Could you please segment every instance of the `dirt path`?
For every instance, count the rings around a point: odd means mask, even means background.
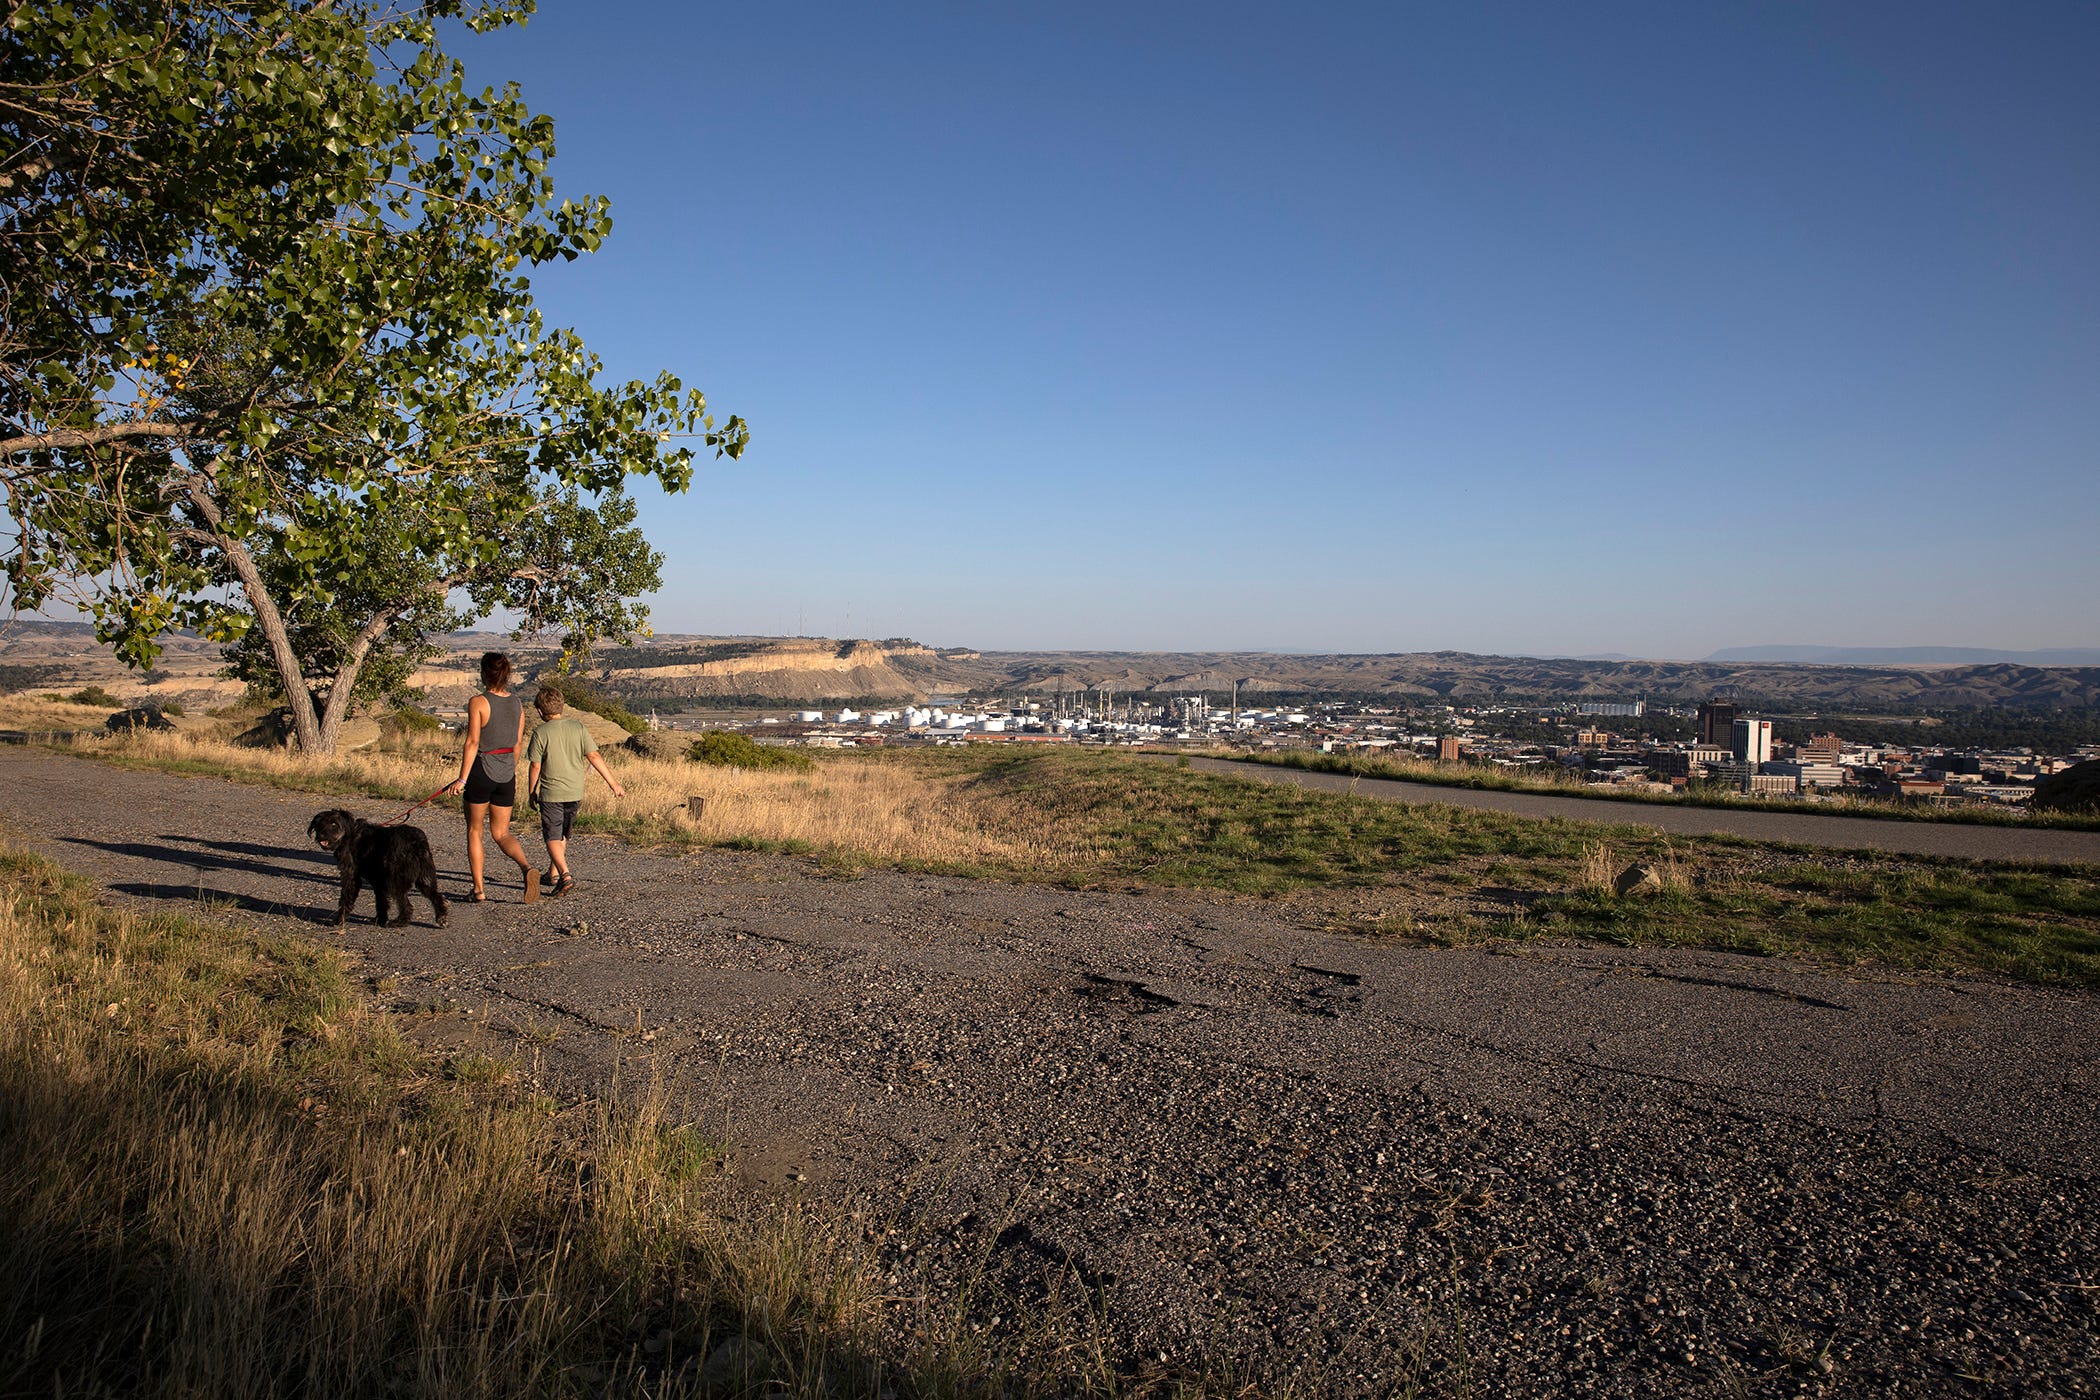
[[[2100,864],[2100,831],[1894,820],[1800,812],[1741,810],[1497,790],[1479,790],[1391,779],[1361,778],[1261,764],[1191,756],[1186,760],[1192,767],[1224,776],[1411,803],[1441,803],[1523,816],[1649,826],[1682,835],[1731,835],[1757,841],[1988,861]]]
[[[345,938],[426,1036],[517,1052],[549,1079],[585,1092],[660,1068],[733,1143],[752,1180],[871,1202],[912,1222],[893,1258],[900,1276],[977,1280],[981,1315],[1008,1314],[1057,1279],[1094,1291],[1127,1357],[1251,1354],[1278,1375],[1317,1363],[1336,1392],[1470,1391],[1477,1394],[2091,1394],[2100,1278],[2100,999],[1985,983],[1830,973],[1779,961],[1680,951],[1532,945],[1497,953],[1370,944],[1291,927],[1258,901],[1067,890],[896,874],[829,879],[800,861],[722,852],[654,854],[587,837],[576,848],[583,890],[568,900],[457,906],[450,929],[375,930],[366,901]],[[121,895],[160,907],[230,900],[244,916],[332,935],[333,868],[304,844],[305,819],[328,800],[120,769],[45,753],[0,752],[0,823]],[[465,886],[453,827],[429,821],[449,892]]]

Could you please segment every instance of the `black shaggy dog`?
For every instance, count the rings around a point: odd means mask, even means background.
[[[435,866],[426,833],[414,826],[379,826],[362,821],[344,809],[322,811],[311,820],[308,829],[318,845],[336,855],[341,875],[341,898],[336,925],[346,925],[363,882],[372,884],[377,908],[377,923],[387,926],[390,901],[400,907],[399,925],[409,924],[412,916],[408,895],[413,886],[430,901],[438,927],[446,925],[448,905],[437,887]]]

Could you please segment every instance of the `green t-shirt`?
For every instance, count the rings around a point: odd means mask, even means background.
[[[589,770],[586,757],[597,752],[597,746],[586,727],[576,719],[565,717],[547,721],[534,731],[527,745],[526,762],[541,765],[537,799],[542,804],[579,801],[584,798]]]

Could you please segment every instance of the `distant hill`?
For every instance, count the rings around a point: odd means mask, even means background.
[[[1847,647],[1784,645],[1727,648],[1716,652],[1704,659],[1716,663],[1777,663],[1866,666],[1949,666],[2006,664],[2037,667],[2100,667],[2100,647],[2070,648],[2019,651],[1968,647]]]
[[[83,622],[15,618],[0,622],[0,682],[14,689],[67,690],[90,684],[100,685],[128,703],[150,699],[196,706],[227,703],[240,697],[244,686],[223,676],[225,664],[219,645],[184,631],[162,637],[163,651],[152,672],[141,674],[122,665],[108,646],[97,640],[93,626]]]
[[[915,699],[927,689],[898,668],[913,661],[936,671],[943,654],[908,639],[738,638],[659,636],[640,646],[601,651],[594,660],[606,683],[626,694],[677,701],[734,698],[788,701]],[[957,657],[974,660],[975,653],[960,652]]]
[[[1860,714],[2001,707],[2034,710],[2100,708],[2100,665],[1948,662],[1939,656],[1957,649],[1889,650],[1892,654],[1927,658],[1869,664],[1752,659],[1676,661],[1491,656],[1460,652],[1319,655],[1270,652],[989,652],[929,647],[901,637],[883,640],[660,635],[634,647],[601,649],[590,669],[608,689],[641,703],[695,703],[734,698],[783,704],[873,700],[896,702],[937,694],[1050,695],[1106,688],[1120,695],[1237,691],[1252,704],[1264,695],[1384,697],[1400,704],[1647,699],[1658,704],[1681,704],[1720,694],[1777,711],[1820,710]],[[150,679],[126,670],[78,624],[17,623],[0,632],[0,660],[19,687],[58,688],[98,682],[127,698],[146,694],[217,704],[239,695],[240,685],[224,678],[217,647],[194,637],[171,638],[161,665]],[[553,659],[551,652],[492,634],[461,634],[443,639],[447,651],[414,676],[435,708],[455,707],[474,689],[474,658],[484,648],[512,649],[528,677]]]
[[[1620,652],[1601,652],[1597,653],[1568,654],[1560,653],[1515,653],[1516,659],[1595,661],[1635,661],[1645,659],[1631,654]]]
[[[1220,692],[1236,682],[1243,697],[1272,693],[1382,696],[1403,703],[1434,702],[1628,700],[1643,696],[1656,703],[1685,703],[1723,693],[1762,707],[1875,713],[1899,710],[2007,707],[2043,709],[2100,707],[2100,667],[2040,667],[2005,664],[1936,667],[1813,665],[1780,663],[1507,657],[1448,652],[1362,655],[1288,656],[1271,653],[986,652],[973,663],[944,658],[937,667],[942,688],[992,693],[1050,693],[1106,687],[1119,693]],[[915,658],[891,663],[907,677],[925,677]]]

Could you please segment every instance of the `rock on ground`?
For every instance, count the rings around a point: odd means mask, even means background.
[[[2037,781],[2030,805],[2037,810],[2078,811],[2100,811],[2100,759],[2089,759]]]

